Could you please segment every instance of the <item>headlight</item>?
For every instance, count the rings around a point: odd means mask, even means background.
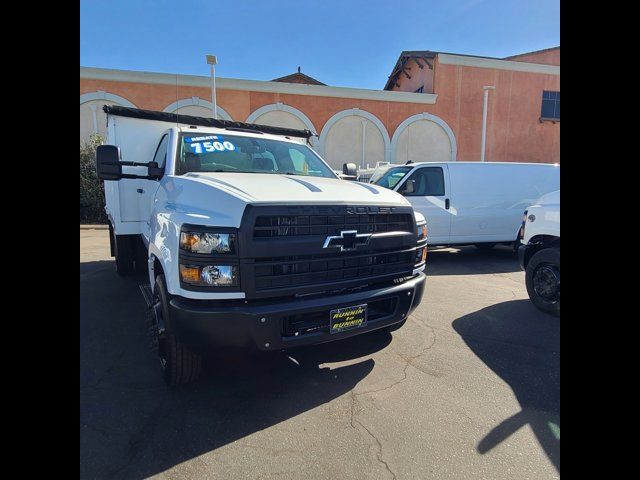
[[[525,210],[523,214],[523,218],[521,226],[518,233],[518,236],[521,241],[524,238],[525,228],[527,218],[528,210]]]
[[[427,228],[426,224],[422,224],[417,226],[418,232],[418,242],[427,238]]]
[[[423,218],[422,221],[417,224],[418,236],[417,240],[418,244],[418,248],[416,250],[416,254],[415,261],[416,265],[426,263],[427,251],[427,247],[426,243],[427,235],[427,228],[426,223]]]
[[[183,282],[193,285],[200,286],[229,287],[238,286],[238,267],[231,265],[214,265],[202,266],[186,265],[180,264],[180,275]]]
[[[236,234],[230,233],[200,232],[181,232],[180,239],[180,248],[189,252],[201,254],[236,254]]]

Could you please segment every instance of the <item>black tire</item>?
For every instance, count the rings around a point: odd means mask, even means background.
[[[496,243],[479,243],[473,245],[478,249],[482,251],[487,251],[495,247]]]
[[[134,246],[130,236],[126,235],[115,235],[114,246],[114,253],[117,273],[121,276],[129,276],[135,273],[134,264]]]
[[[519,247],[523,245],[523,244],[520,238],[517,239],[517,240],[513,242],[512,247],[514,252],[517,254],[518,252]]]
[[[166,288],[165,278],[163,274],[157,276],[154,287],[155,315],[162,315],[161,319],[156,318],[156,331],[153,333],[158,335],[158,353],[164,378],[168,385],[175,386],[189,383],[198,379],[202,370],[202,357],[186,348],[178,339],[170,316],[169,303],[171,297]]]
[[[137,274],[148,274],[148,252],[142,239],[140,237],[135,240],[135,247],[136,245],[135,254],[135,270]]]
[[[531,300],[537,308],[558,317],[560,316],[560,248],[544,248],[533,255],[527,265],[525,278],[527,291]]]

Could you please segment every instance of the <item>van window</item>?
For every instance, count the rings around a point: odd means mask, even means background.
[[[408,180],[415,180],[414,193],[406,193],[405,196],[445,196],[444,178],[443,169],[440,167],[424,167],[418,169],[410,176]]]
[[[156,152],[154,156],[153,161],[157,163],[159,167],[164,167],[165,164],[169,137],[166,133],[162,138],[157,148]]]
[[[380,178],[376,179],[371,178],[371,182],[378,185],[386,188],[393,189],[398,183],[413,167],[407,167],[403,166],[401,167],[394,167],[387,170]]]

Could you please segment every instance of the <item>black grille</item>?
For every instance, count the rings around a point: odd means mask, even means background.
[[[380,252],[346,256],[340,254],[328,255],[317,255],[256,259],[254,267],[255,287],[257,291],[268,289],[318,284],[395,274],[403,274],[412,268],[415,254],[414,249],[404,251]]]
[[[359,233],[373,233],[398,231],[413,232],[413,217],[409,214],[351,214],[349,215],[274,215],[257,217],[253,234],[254,238],[288,237],[292,236],[340,234],[343,230],[355,230]]]
[[[331,292],[391,281],[396,278],[410,276],[415,263],[416,231],[412,206],[318,205],[290,205],[284,206],[248,205],[243,215],[242,224],[238,237],[241,286],[246,298],[253,299]],[[327,238],[350,230],[371,235],[368,242],[353,249],[324,248]]]

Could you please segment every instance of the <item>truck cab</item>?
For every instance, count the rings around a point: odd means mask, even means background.
[[[560,316],[560,191],[558,190],[542,196],[525,211],[520,234],[522,243],[518,250],[520,266],[526,272],[525,277],[527,291],[532,302],[541,310],[556,316]]]
[[[119,274],[146,273],[149,284],[142,288],[153,316],[155,338],[165,378],[171,386],[197,379],[203,357],[211,349],[228,346],[275,350],[336,340],[375,330],[389,331],[400,327],[422,299],[425,282],[426,222],[400,194],[381,187],[340,179],[307,143],[311,132],[105,105],[108,121],[108,144],[97,148],[98,177],[105,180],[106,209],[110,224],[112,251]]]

